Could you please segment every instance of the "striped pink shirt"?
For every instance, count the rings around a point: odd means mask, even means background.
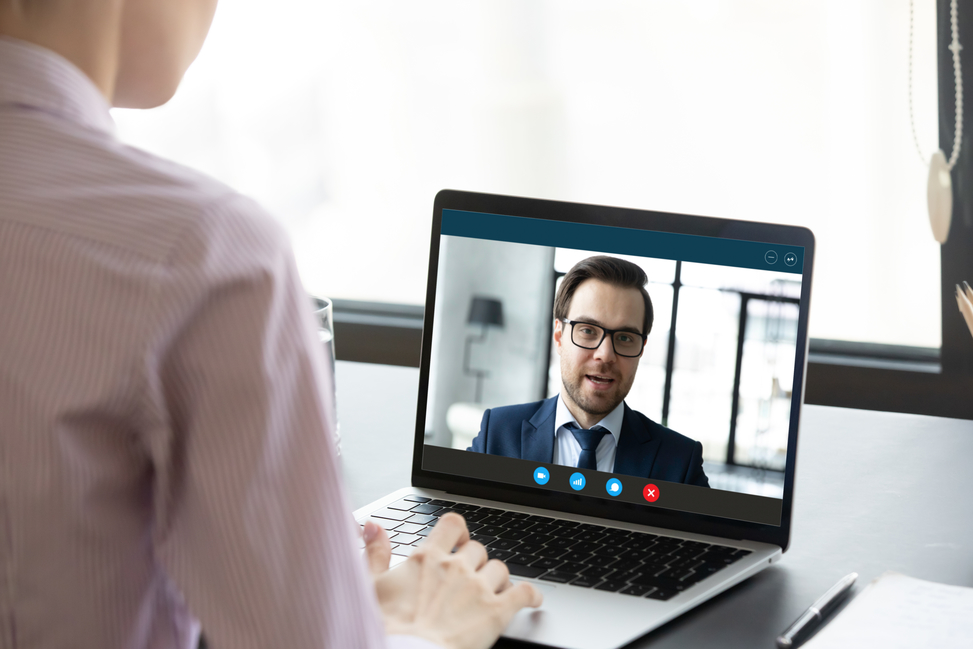
[[[354,537],[357,533],[340,481],[331,435],[332,392],[306,295],[299,280],[286,234],[257,205],[214,180],[122,144],[115,136],[106,101],[83,73],[53,52],[0,36],[0,648],[188,648],[195,645],[200,620],[211,647],[353,648],[386,646],[381,620]],[[392,646],[431,646],[416,639],[397,638]]]

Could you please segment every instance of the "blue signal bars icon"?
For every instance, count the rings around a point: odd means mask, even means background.
[[[573,490],[579,491],[584,488],[586,481],[584,475],[579,472],[574,472],[570,477],[570,485]]]

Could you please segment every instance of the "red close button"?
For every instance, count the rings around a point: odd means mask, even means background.
[[[643,489],[643,495],[645,499],[649,502],[654,502],[659,499],[660,494],[659,489],[656,485],[652,484],[647,484]]]

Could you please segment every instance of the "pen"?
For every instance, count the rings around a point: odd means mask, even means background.
[[[777,638],[776,642],[779,649],[790,649],[797,646],[808,634],[838,603],[856,581],[858,574],[853,572],[844,577],[839,581],[821,597]]]

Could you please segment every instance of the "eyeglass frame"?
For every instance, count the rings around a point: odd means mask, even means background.
[[[626,358],[637,358],[641,356],[644,351],[648,334],[645,334],[625,329],[616,330],[607,328],[595,323],[584,321],[577,321],[558,318],[559,321],[565,324],[571,325],[570,339],[573,344],[581,349],[592,350],[598,349],[604,341],[605,337],[611,334],[610,338],[612,345],[613,352],[617,355]],[[603,331],[602,337],[594,347],[586,347],[579,344],[573,339],[574,326],[577,324],[582,324],[599,328]],[[623,354],[618,352],[615,346],[614,333],[625,333],[637,336],[642,339],[642,345],[638,353],[634,355]]]

